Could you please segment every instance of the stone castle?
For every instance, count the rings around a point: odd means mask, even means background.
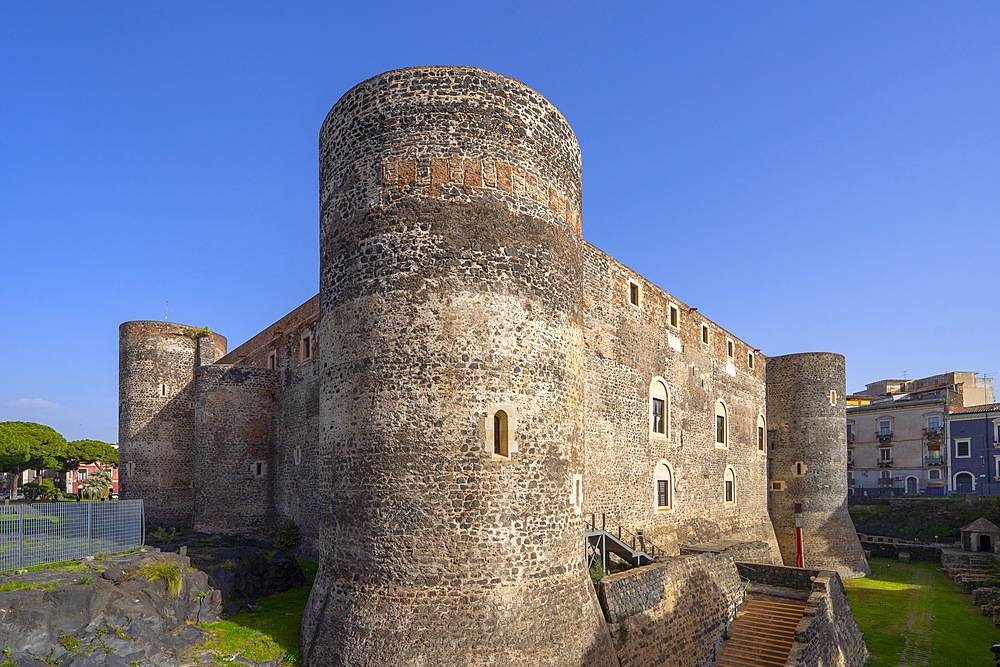
[[[585,565],[584,516],[603,515],[641,534],[669,554],[694,545],[754,545],[754,561],[795,565],[795,504],[802,505],[806,566],[858,577],[868,570],[846,508],[845,359],[829,352],[769,357],[581,238],[581,154],[574,133],[560,112],[537,92],[505,76],[467,67],[421,67],[387,72],[355,86],[334,105],[320,131],[320,293],[231,352],[221,335],[168,322],[132,321],[120,327],[120,449],[122,497],[145,498],[147,522],[258,536],[289,520],[301,529],[304,550],[321,563],[303,627],[303,652],[309,665],[630,665],[595,593]]]

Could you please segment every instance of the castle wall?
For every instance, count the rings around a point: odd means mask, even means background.
[[[182,324],[154,321],[134,321],[121,324],[119,335],[120,360],[119,373],[120,412],[119,421],[120,492],[122,498],[146,500],[146,521],[151,524],[190,526],[193,520],[193,483],[196,473],[194,452],[194,375],[196,365],[210,364],[226,353],[226,339],[216,333],[195,341],[188,335],[194,328]]]
[[[516,81],[477,69],[429,67],[388,72],[353,88],[334,107],[321,130],[321,436],[332,514],[322,525],[320,568],[303,622],[303,651],[308,664],[563,665],[615,665],[613,647],[584,567],[583,524],[571,503],[575,474],[583,474],[582,450],[580,152],[569,124],[544,98]],[[494,425],[503,412],[503,447],[495,454]]]
[[[621,667],[656,667],[663,665],[682,667],[699,667],[711,665],[722,637],[745,594],[745,587],[730,556],[705,553],[677,556],[646,566],[607,576],[599,582],[599,593],[611,630]]]
[[[267,369],[216,364],[199,368],[197,374],[194,416],[195,436],[194,466],[197,473],[194,485],[194,529],[210,533],[234,533],[266,539],[276,525],[275,497],[276,493],[275,454],[276,407],[275,372]]]
[[[845,364],[843,355],[828,353],[803,353],[769,358],[767,381],[768,403],[768,422],[773,444],[771,475],[772,486],[782,487],[771,491],[772,517],[784,564],[796,564],[795,504],[802,504],[805,566],[837,571],[843,576],[854,577],[867,575],[869,569],[847,509]]]
[[[272,473],[275,487],[274,503],[278,522],[294,522],[300,530],[302,555],[318,560],[319,547],[320,499],[326,497],[328,480],[322,476],[319,436],[319,361],[321,344],[316,334],[319,315],[319,298],[318,294],[230,353],[218,362],[267,369],[274,365],[276,400],[276,418]],[[304,343],[307,336],[310,340],[308,346]]]
[[[680,544],[724,538],[777,544],[767,512],[767,449],[759,446],[757,430],[765,414],[766,360],[759,352],[593,246],[584,245],[584,370],[586,458],[585,503],[586,512],[608,513],[630,529],[641,528],[657,545],[674,552]],[[668,393],[666,423],[661,435],[651,426],[651,382],[661,377]],[[656,478],[665,463],[670,467],[673,485],[669,508],[658,506]],[[728,444],[717,445],[715,413],[719,400],[726,406]],[[726,502],[724,480],[727,466],[732,468],[735,479],[735,502]],[[639,287],[638,307],[631,302],[630,282]],[[708,328],[708,343],[703,342],[703,326]],[[676,324],[670,321],[673,307]]]

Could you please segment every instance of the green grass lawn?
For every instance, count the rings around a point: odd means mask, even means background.
[[[228,657],[240,655],[258,662],[282,656],[284,664],[293,665],[301,663],[299,644],[302,617],[317,569],[316,563],[299,559],[300,566],[310,583],[304,586],[259,599],[252,611],[242,610],[233,618],[201,626],[210,632],[213,637],[200,648],[213,651],[216,655]]]
[[[921,665],[929,653],[931,667],[995,667],[990,647],[1000,641],[1000,630],[993,627],[992,620],[981,615],[979,608],[973,605],[971,595],[967,595],[934,563],[903,563],[881,558],[874,558],[870,561],[872,573],[868,578],[844,581],[852,607],[871,654],[870,667],[904,667]]]

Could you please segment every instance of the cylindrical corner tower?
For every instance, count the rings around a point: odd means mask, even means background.
[[[803,519],[804,566],[808,568],[835,570],[845,577],[865,576],[869,569],[847,507],[847,446],[846,437],[845,360],[842,355],[830,353],[804,353],[769,358],[767,365],[767,422],[772,433],[771,488],[771,516],[785,565],[795,565],[797,552],[795,506],[801,504]]]
[[[119,439],[120,485],[123,498],[143,499],[147,523],[191,527],[193,518],[194,414],[193,406],[195,365],[212,363],[226,353],[226,339],[218,334],[205,335],[195,328],[180,324],[157,321],[131,321],[120,325],[119,406]]]
[[[364,82],[345,94],[327,115],[320,136],[321,268],[320,360],[322,364],[320,418],[330,516],[321,530],[320,568],[304,620],[302,645],[308,665],[609,665],[618,663],[585,567],[582,524],[573,507],[575,474],[582,474],[582,309],[581,164],[578,143],[568,123],[552,104],[520,82],[487,71],[464,67],[428,67],[391,71]]]

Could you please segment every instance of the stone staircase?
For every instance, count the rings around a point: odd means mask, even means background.
[[[789,599],[779,599],[771,597],[750,597],[739,608],[736,619],[730,626],[728,639],[723,642],[717,655],[716,667],[749,667],[753,666],[784,667],[795,638],[796,625],[802,620],[806,602]]]

